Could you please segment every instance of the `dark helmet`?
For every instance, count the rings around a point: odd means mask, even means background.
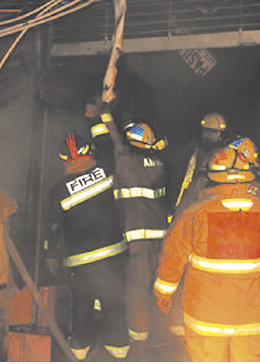
[[[74,133],[75,134],[69,134],[66,138],[60,153],[59,154],[59,158],[65,162],[65,163],[78,159],[85,158],[89,158],[92,153],[91,150],[90,144],[85,140],[84,140]]]
[[[223,131],[226,129],[227,125],[225,120],[223,116],[219,114],[215,113],[211,113],[209,114],[208,114],[201,120],[200,125],[201,127],[214,130]]]

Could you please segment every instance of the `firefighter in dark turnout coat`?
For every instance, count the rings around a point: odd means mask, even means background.
[[[127,268],[127,312],[129,328],[129,334],[132,341],[143,342],[147,339],[149,328],[149,308],[152,298],[152,282],[156,271],[158,255],[161,249],[162,240],[168,228],[167,215],[166,186],[166,173],[165,166],[159,156],[159,150],[165,148],[165,140],[156,141],[151,129],[147,124],[143,123],[131,125],[126,129],[126,135],[129,143],[125,143],[118,131],[111,114],[106,111],[100,113],[105,132],[109,131],[114,147],[114,155],[116,166],[114,189],[114,194],[124,226],[125,237],[129,245],[129,258]],[[103,105],[105,111],[107,106]]]
[[[75,356],[79,359],[84,359],[93,343],[93,309],[98,308],[102,313],[104,347],[114,358],[126,358],[129,347],[129,340],[125,316],[124,292],[125,284],[123,271],[127,254],[127,245],[118,222],[113,195],[113,161],[111,143],[107,135],[101,135],[95,138],[95,157],[90,154],[89,147],[86,143],[80,143],[71,134],[66,141],[71,155],[62,152],[59,157],[64,160],[65,170],[65,175],[53,190],[51,200],[52,207],[49,214],[51,225],[49,237],[50,252],[53,244],[57,243],[59,236],[59,232],[63,232],[63,238],[66,251],[66,257],[63,264],[69,269],[69,281],[72,293],[72,333],[70,345]]]
[[[223,136],[227,126],[226,121],[221,114],[211,113],[206,115],[200,123],[201,129],[201,140],[199,144],[195,149],[189,161],[187,168],[181,187],[175,206],[174,217],[175,219],[192,203],[197,199],[200,191],[205,187],[208,180],[207,173],[207,167],[210,159],[216,150],[223,148],[225,143]]]

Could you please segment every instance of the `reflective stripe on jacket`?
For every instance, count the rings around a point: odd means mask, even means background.
[[[91,134],[93,138],[94,138],[101,135],[106,134],[110,133],[109,132],[107,126],[103,123],[99,123],[101,124],[97,124],[92,127],[91,128]]]
[[[125,235],[127,242],[144,239],[161,239],[166,235],[167,231],[168,230],[164,230],[146,229],[136,229],[138,230],[126,231],[124,235]]]
[[[195,319],[186,313],[184,311],[184,323],[191,329],[201,335],[210,336],[233,336],[256,335],[260,335],[260,322],[255,323],[251,324],[239,325],[228,325],[205,322]]]
[[[134,187],[130,188],[114,189],[114,195],[115,199],[130,198],[135,198],[142,197],[150,199],[154,199],[162,197],[166,195],[166,188],[153,189],[138,187]]]
[[[158,291],[163,294],[172,294],[176,291],[178,287],[178,283],[171,283],[161,280],[163,279],[157,278],[154,285],[154,288]]]
[[[238,260],[218,259],[209,259],[202,257],[197,256],[196,254],[192,253],[191,258],[191,264],[193,267],[203,271],[224,273],[237,274],[245,273],[260,272],[260,258],[256,259],[241,260],[237,259]]]
[[[109,177],[99,182],[94,185],[74,194],[68,197],[60,202],[61,205],[63,210],[68,210],[73,207],[97,195],[107,190],[112,187],[113,183],[113,176],[109,176]]]
[[[94,250],[90,252],[84,253],[79,254],[67,257],[64,261],[63,264],[68,267],[72,267],[90,263],[108,258],[119,254],[123,252],[128,249],[127,248],[126,242],[124,239],[124,241],[99,249]]]

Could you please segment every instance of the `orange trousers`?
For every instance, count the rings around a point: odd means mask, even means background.
[[[238,336],[230,336],[226,337],[214,336],[203,336],[198,334],[186,327],[185,332],[186,350],[192,362],[260,362],[260,335]]]

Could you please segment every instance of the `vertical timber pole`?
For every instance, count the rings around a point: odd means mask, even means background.
[[[126,0],[114,0],[115,18],[114,33],[113,37],[114,43],[112,48],[108,65],[104,79],[103,84],[103,88],[102,101],[106,103],[111,103],[115,98],[114,88],[117,74],[117,68],[116,64],[121,54],[122,50],[124,29],[125,17],[127,8],[127,4]]]

